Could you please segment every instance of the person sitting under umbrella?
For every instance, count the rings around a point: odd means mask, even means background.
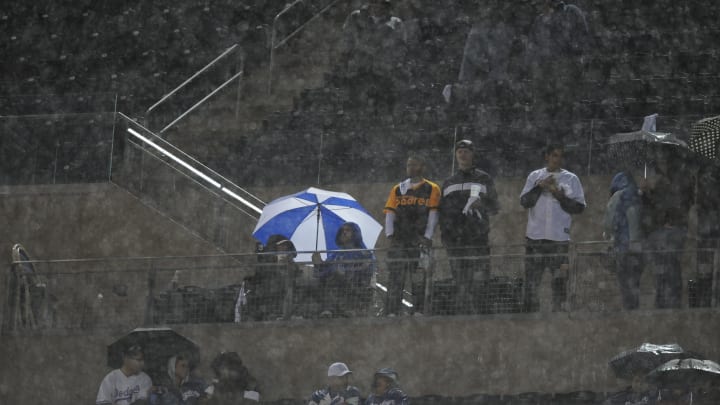
[[[120,368],[114,370],[107,374],[101,383],[97,396],[96,405],[131,405],[146,404],[152,384],[150,377],[142,371],[144,364],[144,356],[142,348],[138,345],[133,345],[123,351],[122,356],[122,364]]]
[[[260,401],[260,397],[258,383],[243,363],[239,355],[235,352],[223,352],[213,359],[211,365],[216,377],[207,391],[210,395],[210,399],[207,403],[211,405],[238,405],[254,403]]]
[[[167,365],[167,374],[158,385],[157,393],[151,394],[151,405],[195,405],[199,403],[207,397],[206,390],[209,386],[201,379],[191,375],[192,366],[188,355],[179,354],[169,359]]]
[[[319,252],[313,253],[312,258],[313,263],[319,271],[321,300],[323,308],[321,317],[329,317],[339,314],[350,316],[366,312],[370,303],[370,281],[376,269],[376,259],[373,253],[367,250],[363,240],[360,228],[356,223],[346,222],[338,229],[335,239],[336,244],[341,250],[328,253],[327,260],[323,261]]]
[[[279,233],[269,236],[267,245],[262,247],[262,251],[258,251],[258,263],[254,276],[248,279],[250,291],[248,306],[250,317],[257,321],[274,320],[286,318],[291,315],[295,280],[300,270],[295,261],[297,251],[292,241]]]

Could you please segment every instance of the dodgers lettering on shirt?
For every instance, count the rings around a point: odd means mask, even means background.
[[[128,387],[123,390],[116,389],[112,396],[114,402],[125,401],[133,402],[132,401],[133,396],[140,393],[140,385],[138,384],[132,387]]]
[[[528,238],[535,240],[570,241],[571,215],[562,209],[558,200],[549,192],[543,192],[534,207],[528,209],[528,220],[526,234]],[[567,197],[585,205],[584,192],[580,181],[576,175],[564,169],[556,172],[550,172],[545,168],[534,171],[529,175],[522,191],[521,196],[533,189],[538,182],[550,176],[554,177],[558,185]]]

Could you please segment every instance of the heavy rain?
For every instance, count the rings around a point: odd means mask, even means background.
[[[186,0],[174,1],[8,0],[0,10],[3,31],[0,98],[0,249],[5,265],[0,281],[0,404],[211,405],[264,403],[280,405],[583,404],[720,404],[719,288],[720,250],[720,72],[720,4],[712,1],[466,0]]]

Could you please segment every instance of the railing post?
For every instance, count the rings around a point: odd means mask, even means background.
[[[568,248],[568,274],[566,298],[567,311],[570,312],[575,309],[575,304],[577,289],[578,270],[577,261],[577,243],[570,241]]]
[[[144,321],[144,326],[150,326],[154,324],[155,312],[154,303],[154,299],[156,283],[156,269],[152,260],[151,259],[147,282],[148,284],[148,294],[146,303],[146,307]]]
[[[420,263],[425,273],[424,302],[423,310],[425,315],[432,315],[432,302],[433,280],[433,276],[435,263],[434,258],[434,248],[422,248],[420,259]]]
[[[715,307],[718,306],[718,289],[719,287],[718,278],[720,271],[720,248],[716,246],[713,250],[713,259],[712,278],[711,301],[711,307]]]

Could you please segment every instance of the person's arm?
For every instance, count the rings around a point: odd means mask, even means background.
[[[486,184],[487,192],[480,195],[480,199],[484,207],[485,211],[488,215],[495,215],[499,212],[500,208],[496,189],[495,189],[493,180],[489,179]]]
[[[397,209],[399,201],[398,202],[397,194],[398,184],[397,186],[392,187],[389,194],[385,204],[384,211],[385,215],[385,233],[386,237],[391,237],[394,233],[395,210]]]
[[[386,237],[391,238],[394,234],[394,226],[395,218],[396,216],[394,211],[391,211],[387,210],[385,216],[385,233]]]
[[[558,200],[562,209],[569,214],[579,214],[583,212],[585,205],[573,199],[566,196],[562,188],[558,188],[552,192],[553,196]]]
[[[428,214],[427,223],[426,228],[424,234],[424,238],[429,241],[432,241],[434,231],[436,227],[439,220],[439,210],[433,208]]]
[[[542,193],[543,189],[540,182],[536,182],[534,172],[528,176],[528,177],[521,193],[520,200],[521,205],[525,208],[529,209],[535,206],[539,198]]]
[[[523,207],[527,209],[531,208],[535,206],[539,198],[542,193],[542,188],[538,185],[537,185],[521,196],[520,202]]]
[[[96,400],[96,405],[112,405],[113,401],[112,397],[113,389],[112,384],[110,380],[108,375],[103,379],[99,388]]]

